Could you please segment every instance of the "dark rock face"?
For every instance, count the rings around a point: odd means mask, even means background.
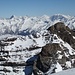
[[[43,47],[42,46],[42,50],[40,54],[43,56],[50,56],[55,55],[58,50],[62,50],[60,46],[58,45],[60,44],[55,43],[57,44],[54,43],[52,44],[48,44]]]
[[[45,73],[50,69],[51,69],[51,68],[53,64],[57,64],[57,62],[61,65],[62,69],[62,70],[66,70],[66,69],[75,67],[75,61],[73,62],[71,61],[75,59],[75,55],[70,55],[67,57],[66,58],[65,53],[68,53],[69,54],[67,50],[68,49],[62,49],[59,44],[55,43],[51,43],[53,44],[48,44],[43,47],[42,46],[42,51],[41,52],[38,56],[37,61],[34,62],[33,71],[35,74],[33,75],[41,75],[43,74],[38,74],[39,70],[40,70]],[[68,67],[66,64],[66,62],[70,62],[71,63],[71,67]],[[55,73],[55,71],[56,67],[55,66],[51,73]],[[58,55],[62,55],[61,59],[60,57],[59,59],[60,56]],[[59,54],[59,52],[60,52],[60,53]]]
[[[56,24],[52,26],[47,29],[48,30],[52,33],[58,33],[59,31],[64,32],[62,31],[66,30],[66,26],[63,24],[65,23],[60,22],[56,23]]]
[[[57,53],[57,51],[61,51],[62,50],[60,46],[58,45],[60,44],[49,44],[45,45],[43,48],[42,46],[42,50],[41,53],[40,53],[36,63],[36,65],[38,68],[39,69],[44,72],[47,72],[48,70],[51,66],[51,65],[56,63]]]
[[[63,24],[65,23],[59,22],[54,25],[48,28],[48,32],[49,30],[51,34],[56,34],[64,41],[68,43],[75,49],[75,39],[73,37],[75,33],[74,31],[70,30],[71,29]]]

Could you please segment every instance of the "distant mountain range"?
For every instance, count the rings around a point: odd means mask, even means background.
[[[17,17],[14,15],[13,15],[9,18],[1,18],[0,21],[0,35],[5,34],[12,34],[27,35],[35,32],[39,32],[44,30],[58,22],[64,22],[66,26],[67,25],[70,29],[75,29],[75,17],[73,16],[69,16],[58,14],[51,16],[44,15],[39,17],[32,17],[26,16],[22,17],[22,16]]]

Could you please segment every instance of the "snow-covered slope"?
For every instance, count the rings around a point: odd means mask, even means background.
[[[40,17],[31,17],[27,16],[21,17],[12,16],[9,18],[4,19],[0,19],[0,62],[0,74],[9,75],[24,75],[24,74],[23,70],[25,69],[29,70],[28,67],[32,68],[31,67],[30,65],[32,65],[34,59],[35,60],[37,59],[33,56],[38,55],[41,59],[39,60],[43,62],[42,64],[49,62],[48,61],[43,61],[46,59],[47,60],[48,56],[47,53],[49,54],[50,52],[45,52],[47,51],[42,50],[45,45],[46,47],[46,44],[50,44],[49,47],[51,48],[45,48],[48,50],[54,49],[51,52],[55,50],[57,51],[56,63],[54,66],[53,68],[53,65],[54,64],[51,64],[52,68],[50,66],[50,71],[48,71],[45,73],[49,74],[47,73],[49,72],[50,75],[55,67],[56,69],[55,68],[54,72],[59,72],[63,70],[75,67],[74,62],[75,64],[75,35],[71,29],[75,29],[75,17],[74,17],[63,15],[57,14],[59,15],[54,15],[50,17],[51,16],[44,15]],[[27,65],[27,63],[25,63],[29,60],[30,64]],[[51,61],[52,60],[55,59],[51,57]],[[44,74],[44,72],[39,72],[43,74]],[[33,63],[34,67],[36,66]],[[34,58],[31,60],[29,59]],[[46,64],[47,67],[48,64]],[[52,26],[55,25],[57,26]],[[50,59],[48,59],[49,60],[50,62]],[[54,63],[55,62],[51,62],[53,63]],[[26,69],[25,67],[26,65]],[[42,71],[42,69],[40,70]],[[38,75],[40,75],[39,73]],[[64,23],[61,23],[62,22]],[[69,27],[66,27],[67,26]],[[47,58],[46,57],[47,55]],[[64,60],[65,59],[67,60]]]
[[[37,31],[38,32],[42,31],[42,30],[46,29],[52,25],[53,25],[58,22],[60,21],[65,23],[65,25],[67,25],[72,29],[74,29],[75,27],[75,17],[68,16],[64,15],[56,14],[57,15],[50,16],[44,15],[40,17],[33,17],[25,16],[23,17],[19,16],[21,17],[12,16],[9,18],[1,18],[0,21],[0,35],[3,34],[19,34],[24,35],[32,33]]]
[[[73,69],[66,70],[58,73],[52,74],[48,74],[51,75],[75,75],[75,68]]]

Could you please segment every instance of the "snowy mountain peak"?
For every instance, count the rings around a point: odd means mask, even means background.
[[[10,18],[10,19],[15,18],[17,17],[14,15],[13,14]]]
[[[26,16],[22,17],[22,16],[17,17],[14,15],[11,16],[10,19],[0,19],[0,35],[5,34],[20,34],[18,33],[22,34],[23,32],[23,35],[27,35],[25,34],[35,32],[41,32],[39,31],[45,30],[49,27],[53,25],[58,22],[62,22],[66,24],[64,25],[67,25],[70,29],[74,29],[75,27],[75,17],[72,17],[60,14],[56,14],[52,16],[51,17],[46,15],[45,15],[38,17],[30,17]]]
[[[44,18],[49,18],[51,16],[45,15],[41,16]]]
[[[50,17],[50,18],[52,21],[57,20],[61,20],[59,21],[64,20],[66,23],[66,20],[69,18],[67,16],[59,14],[56,14]]]

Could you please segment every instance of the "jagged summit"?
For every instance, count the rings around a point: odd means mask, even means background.
[[[16,17],[17,16],[13,15],[9,18],[11,19]]]

